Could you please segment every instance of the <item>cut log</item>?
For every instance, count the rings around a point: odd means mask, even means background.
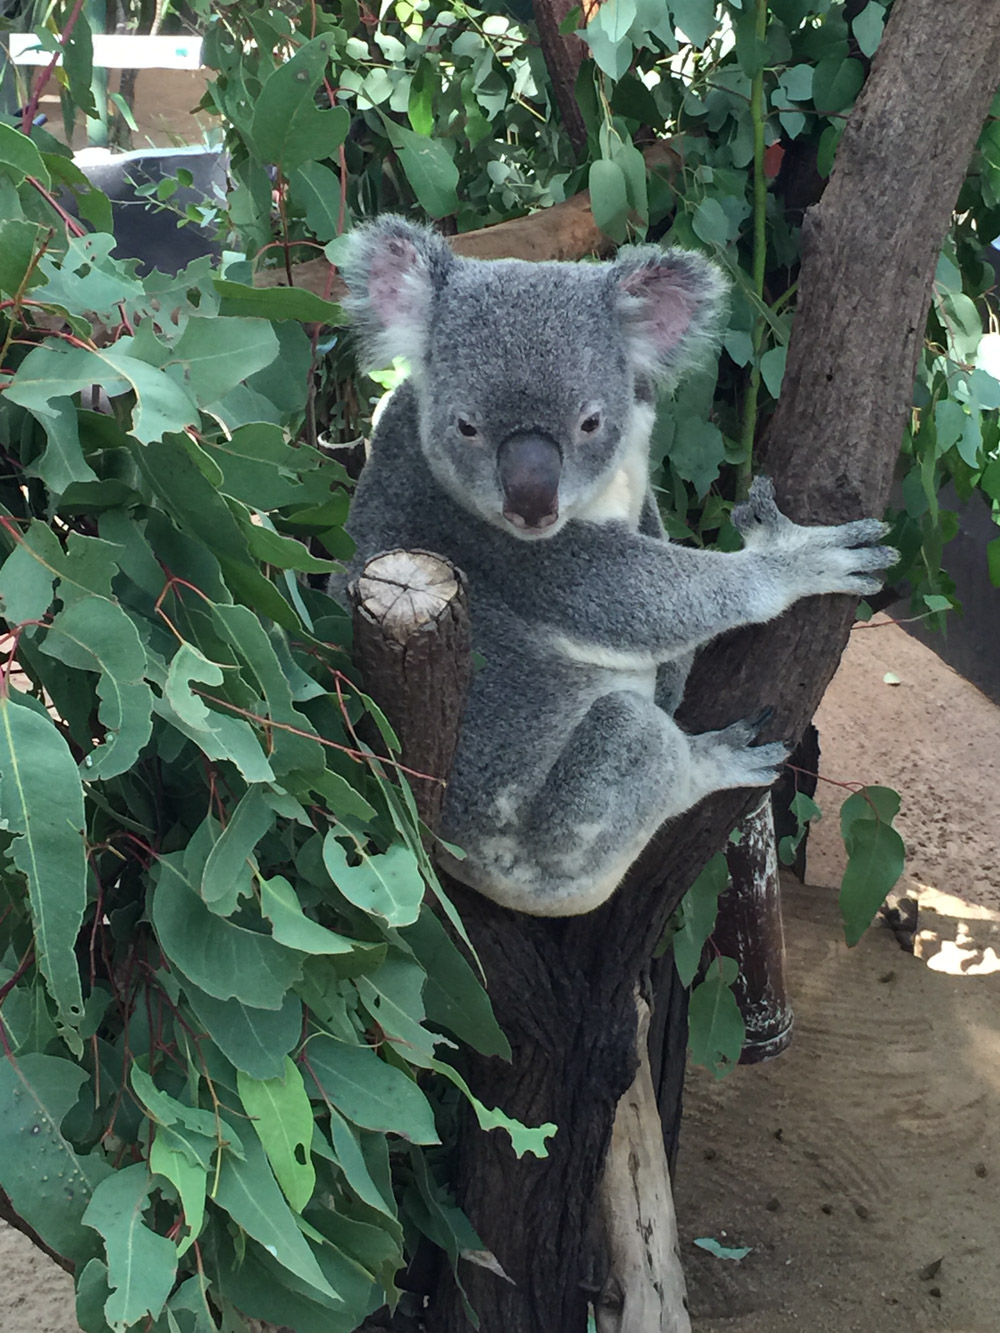
[[[429,552],[394,550],[371,559],[349,591],[354,627],[354,659],[367,691],[386,715],[400,742],[400,752],[422,821],[433,830],[440,817],[445,785],[452,765],[471,674],[467,583],[464,575],[448,561]]]

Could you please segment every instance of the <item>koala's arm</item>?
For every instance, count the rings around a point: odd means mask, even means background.
[[[570,541],[552,543],[543,561],[547,597],[542,605],[524,610],[571,656],[613,665],[616,659],[648,663],[671,660],[735,627],[771,620],[804,596],[829,593],[870,595],[882,586],[874,572],[894,563],[896,552],[878,544],[887,527],[873,518],[831,527],[801,527],[778,511],[770,482],[758,477],[747,502],[734,510],[733,520],[744,539],[744,550],[734,553],[694,550],[630,531],[621,523],[580,525]]]

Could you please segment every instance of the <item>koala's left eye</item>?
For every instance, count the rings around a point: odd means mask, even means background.
[[[584,433],[594,433],[599,429],[601,422],[601,418],[599,413],[593,413],[582,421],[580,428]]]
[[[457,423],[460,433],[465,437],[470,439],[477,438],[479,433],[474,424],[462,417],[458,417]]]

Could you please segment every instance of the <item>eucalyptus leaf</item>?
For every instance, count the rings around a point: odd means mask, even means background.
[[[84,758],[83,767],[87,780],[106,779],[129,770],[150,738],[152,727],[152,693],[144,678],[147,657],[134,624],[117,603],[104,597],[92,596],[72,601],[54,618],[41,650],[70,666],[98,672],[99,718],[106,731],[103,741]]]
[[[229,915],[235,908],[241,875],[256,846],[273,825],[276,816],[260,786],[250,786],[239,800],[218,840],[213,847],[205,863],[200,886],[200,893],[203,900],[222,915]]]
[[[296,1212],[302,1212],[312,1195],[315,1185],[315,1173],[310,1154],[313,1131],[313,1115],[301,1074],[296,1064],[286,1056],[282,1077],[264,1080],[256,1079],[238,1070],[237,1080],[240,1098],[258,1136],[285,1197]]]
[[[881,40],[886,18],[886,6],[876,0],[872,0],[852,19],[852,31],[860,49],[865,56],[870,57],[874,54]]]
[[[689,1049],[691,1059],[706,1068],[718,1078],[723,1077],[738,1060],[745,1040],[745,1024],[731,986],[738,976],[738,964],[731,958],[717,956],[708,967],[704,980],[692,991],[689,1003]]]
[[[729,886],[729,870],[724,853],[719,852],[707,862],[681,901],[677,913],[680,923],[671,940],[676,969],[682,985],[690,988],[699,968],[703,950],[715,928],[719,897]]]
[[[159,857],[156,889],[153,894],[152,921],[165,955],[202,990],[220,1000],[235,998],[256,1009],[281,1010],[288,990],[299,974],[299,956],[269,936],[214,915],[183,872],[177,852]]]
[[[106,1241],[108,1282],[111,1293],[105,1305],[106,1318],[113,1328],[135,1324],[147,1314],[155,1320],[165,1304],[174,1283],[177,1259],[176,1245],[146,1225],[143,1214],[153,1182],[146,1163],[119,1168],[98,1184],[84,1215],[84,1223],[100,1232]]]
[[[890,788],[867,787],[847,798],[841,808],[841,827],[848,859],[841,885],[840,906],[848,945],[855,945],[867,929],[879,907],[902,873],[905,855],[904,845],[892,822],[900,808],[900,796]]]
[[[57,1252],[82,1268],[98,1251],[98,1238],[83,1225],[82,1218],[96,1188],[112,1171],[101,1154],[79,1155],[63,1135],[61,1125],[69,1110],[76,1104],[87,1073],[71,1060],[40,1053],[27,1053],[15,1060],[0,1060],[0,1104],[4,1109],[0,1121],[0,1184],[16,1212]]]
[[[400,1070],[382,1060],[368,1047],[350,1045],[327,1036],[319,1036],[308,1042],[305,1053],[305,1066],[310,1076],[314,1096],[333,1105],[348,1119],[360,1127],[398,1135],[411,1142],[430,1144],[439,1141],[430,1104],[416,1083]]]
[[[295,1219],[276,1182],[262,1147],[254,1134],[246,1136],[246,1155],[244,1161],[225,1154],[214,1197],[217,1204],[231,1216],[234,1222],[262,1245],[283,1265],[323,1296],[335,1298],[337,1294],[329,1283],[296,1224]]]
[[[50,177],[37,148],[27,137],[9,125],[0,124],[0,170],[11,178],[16,184],[20,184],[27,176],[37,179],[46,187],[51,183]]]
[[[209,1034],[221,1052],[237,1070],[259,1079],[280,1078],[286,1055],[298,1044],[302,1031],[302,1004],[295,993],[286,994],[277,1010],[258,1007],[238,998],[220,999],[205,992],[184,976],[183,981],[184,993],[205,1033]]]
[[[457,212],[459,204],[457,189],[459,177],[458,170],[443,141],[438,138],[428,138],[418,134],[404,126],[393,125],[389,133],[403,170],[422,208],[433,218],[443,218]]]
[[[837,54],[825,58],[815,67],[813,79],[813,101],[817,111],[828,114],[842,111],[853,103],[864,82],[864,68],[859,61],[849,57],[843,58]]]
[[[339,890],[351,903],[395,926],[411,925],[417,918],[424,893],[424,882],[416,856],[410,848],[401,843],[394,843],[385,852],[372,855],[358,847],[358,863],[351,864],[344,848],[332,830],[324,837],[323,860],[329,874]]]
[[[0,692],[0,813],[5,827],[15,834],[9,853],[28,882],[38,964],[66,1029],[78,1027],[84,1009],[75,946],[86,903],[87,874],[82,784],[76,766],[65,740],[48,717],[27,706],[13,693]]]
[[[624,171],[616,161],[602,159],[590,164],[589,183],[591,206],[595,222],[599,229],[614,240],[623,240],[629,211],[628,188]]]
[[[255,101],[251,131],[258,153],[264,161],[274,163],[287,175],[306,162],[328,157],[346,137],[350,122],[349,113],[341,106],[322,111],[315,105],[315,92],[332,53],[331,37],[324,35],[305,43],[287,63],[281,65],[266,78]]]
[[[443,1025],[482,1054],[510,1059],[510,1046],[495,1017],[489,999],[473,969],[452,941],[440,919],[427,904],[421,910],[417,921],[403,932],[403,937],[426,971],[424,999],[428,1021]]]

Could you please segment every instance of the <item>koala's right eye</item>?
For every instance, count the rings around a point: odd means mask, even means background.
[[[458,417],[457,422],[460,433],[465,437],[471,439],[477,438],[479,433],[474,424],[462,417]]]

